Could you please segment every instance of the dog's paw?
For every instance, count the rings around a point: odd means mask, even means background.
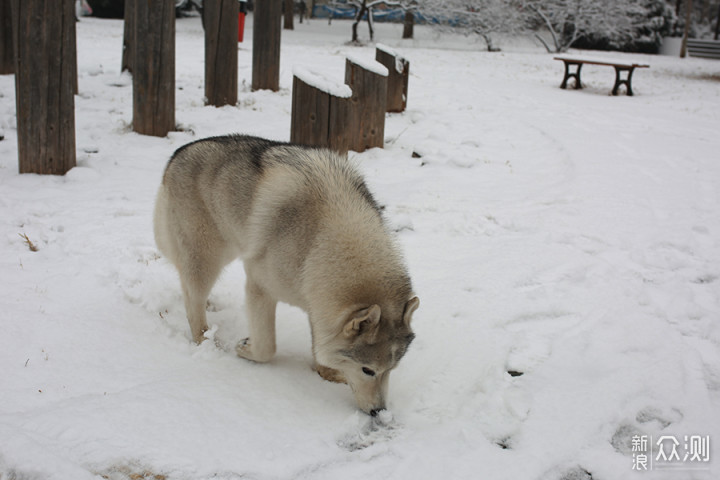
[[[236,352],[239,357],[258,363],[266,363],[273,359],[275,352],[274,346],[271,347],[259,348],[256,344],[253,349],[253,344],[251,338],[245,338],[236,344]]]
[[[236,353],[239,357],[254,361],[251,348],[250,337],[243,339],[237,343],[236,348]]]
[[[317,364],[315,364],[314,368],[321,377],[326,380],[336,383],[347,383],[345,377],[337,370]]]

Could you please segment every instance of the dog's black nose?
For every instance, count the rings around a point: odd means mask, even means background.
[[[373,417],[375,417],[385,408],[380,408],[378,409],[373,409],[370,411],[370,415]]]

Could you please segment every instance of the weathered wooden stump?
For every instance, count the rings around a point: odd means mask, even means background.
[[[151,2],[135,1],[135,24],[133,66],[133,130],[141,134],[164,137],[175,128],[175,2],[171,0],[156,0]]]
[[[296,66],[294,69],[290,141],[297,144],[330,148],[346,155],[350,142],[351,99],[352,91],[348,85],[334,82],[325,78],[311,70]]]
[[[387,46],[380,44],[376,44],[376,60],[388,69],[387,106],[387,112],[402,112],[406,109],[407,101],[409,73],[409,62],[395,51]]]
[[[12,34],[11,0],[0,0],[0,74],[11,74],[15,72],[14,61],[13,39]]]
[[[204,0],[205,47],[205,95],[208,105],[220,106],[227,105],[233,105],[237,104],[238,76],[238,55],[237,51],[238,21],[239,6],[237,0]]]
[[[351,105],[352,111],[350,121],[350,129],[351,133],[349,148],[351,150],[362,152],[369,148],[378,147],[382,148],[384,144],[384,131],[387,97],[388,69],[376,61],[366,61],[353,57],[348,57],[346,61],[345,82],[352,88]]]
[[[266,89],[274,91],[279,91],[280,53],[281,23],[282,7],[281,0],[256,0],[254,5],[253,26],[252,90],[259,90]]]
[[[77,77],[75,41],[75,22],[74,1],[50,2],[42,0],[12,0],[13,33],[15,45],[15,76],[19,169],[20,173],[57,174],[61,176],[76,165],[74,101],[74,91]]]

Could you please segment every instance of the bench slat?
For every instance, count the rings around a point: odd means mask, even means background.
[[[610,60],[592,59],[585,59],[573,57],[556,56],[554,59],[573,63],[594,64],[592,65],[610,66],[624,68],[649,68],[649,65],[645,64],[634,63],[620,62]]]
[[[720,59],[720,41],[691,39],[688,39],[687,46],[689,56],[701,58]]]

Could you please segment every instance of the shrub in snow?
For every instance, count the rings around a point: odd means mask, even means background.
[[[675,21],[675,15],[673,10],[665,0],[639,0],[637,11],[631,12],[630,21],[633,29],[626,32],[606,31],[600,30],[591,32],[577,40],[573,46],[579,48],[602,50],[618,50],[628,52],[650,53],[654,54],[658,52],[662,43],[662,38],[670,35],[672,27]]]

